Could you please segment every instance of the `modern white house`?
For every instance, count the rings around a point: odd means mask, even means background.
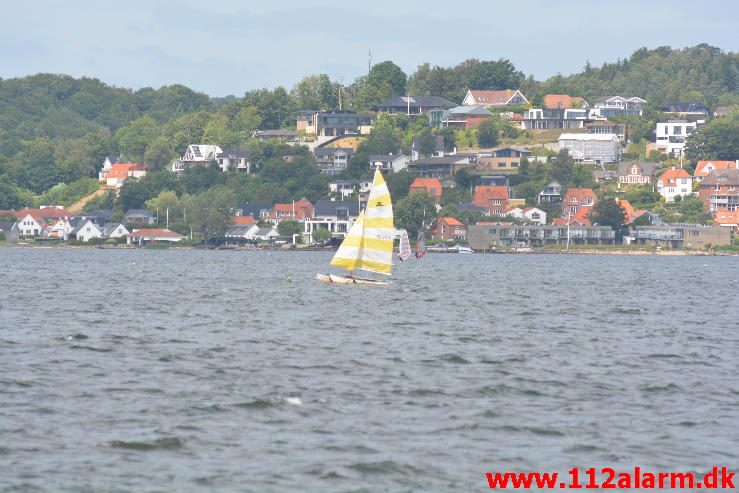
[[[604,117],[613,116],[642,116],[643,110],[647,103],[644,99],[634,96],[629,97],[617,96],[608,96],[597,99],[594,104],[597,114]]]
[[[694,122],[688,122],[685,120],[668,120],[668,122],[660,122],[656,124],[656,145],[658,150],[667,154],[678,156],[682,154],[687,136],[695,130],[699,124],[704,122],[701,120]]]
[[[622,148],[618,135],[614,134],[580,134],[562,133],[558,139],[560,150],[566,149],[574,159],[581,162],[600,163],[608,163],[619,162],[621,158]]]
[[[139,245],[150,242],[178,242],[186,238],[184,236],[167,229],[158,229],[151,228],[147,229],[134,229],[131,233],[127,235],[127,243],[130,244],[134,243]]]

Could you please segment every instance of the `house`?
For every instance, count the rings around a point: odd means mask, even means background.
[[[30,215],[37,219],[50,220],[55,219],[68,218],[73,216],[73,214],[67,211],[62,206],[42,206],[39,208],[24,208],[17,211],[11,211],[19,220],[27,215]]]
[[[628,142],[628,125],[624,123],[617,123],[600,120],[594,121],[586,121],[584,125],[585,131],[589,134],[616,134],[623,145]]]
[[[357,193],[358,193],[360,200],[366,200],[372,185],[372,180],[336,180],[329,183],[329,195],[331,195],[333,199],[339,198],[340,200],[344,200],[349,197]]]
[[[482,175],[477,178],[475,185],[480,186],[502,186],[509,187],[509,181],[508,176],[502,175]]]
[[[376,111],[380,112],[393,114],[420,115],[426,114],[429,110],[447,109],[456,106],[454,103],[442,97],[434,96],[400,96],[387,99],[376,106]]]
[[[263,202],[254,202],[252,203],[248,202],[239,206],[239,207],[236,211],[236,216],[248,216],[252,217],[254,221],[266,220],[270,215],[273,207],[271,203]]]
[[[250,173],[251,172],[252,164],[250,160],[251,152],[247,150],[229,149],[216,154],[216,162],[223,172],[234,171]]]
[[[178,242],[186,238],[184,236],[167,229],[157,229],[135,229],[127,235],[127,243],[141,245],[151,242],[167,242],[171,243]]]
[[[219,146],[210,144],[193,144],[188,146],[186,152],[179,160],[175,160],[172,165],[172,172],[180,172],[190,167],[199,166],[207,166],[216,161],[218,155],[224,151]]]
[[[725,117],[737,106],[720,106],[722,107],[717,107],[714,111],[713,116],[718,117]]]
[[[55,221],[46,229],[45,233],[48,238],[53,238],[63,240],[67,240],[71,234],[74,229],[74,227],[70,221],[66,218],[62,218]]]
[[[244,216],[239,215],[233,217],[233,225],[250,225],[255,224],[255,222],[254,218],[250,215]]]
[[[664,224],[658,225],[635,226],[630,233],[632,243],[639,245],[647,245],[678,249],[687,248],[706,248],[709,244],[713,246],[731,246],[731,229],[718,226],[708,226],[689,224]]]
[[[313,204],[305,198],[289,203],[278,203],[274,204],[270,218],[275,220],[275,224],[282,220],[304,220],[313,216]]]
[[[233,240],[237,240],[236,243],[241,243],[253,240],[255,235],[260,229],[257,225],[253,224],[244,224],[240,225],[234,225],[226,231],[224,236],[228,239]]]
[[[730,169],[739,169],[739,160],[735,161],[715,160],[704,160],[697,163],[694,173],[694,179],[699,182],[714,171],[722,171]]]
[[[586,122],[590,122],[599,117],[592,115],[593,111],[587,108],[533,108],[524,111],[521,124],[524,129],[529,130],[568,129],[583,128]]]
[[[546,212],[538,208],[534,207],[527,207],[522,210],[521,218],[526,220],[532,223],[542,225],[546,224],[547,216]]]
[[[647,101],[641,98],[633,96],[629,97],[615,96],[600,97],[595,101],[594,106],[599,116],[607,117],[612,116],[642,116],[643,110],[646,107]]]
[[[443,192],[442,185],[439,179],[435,178],[423,178],[419,177],[413,181],[409,189],[409,195],[418,192],[426,193],[438,203],[440,201]]]
[[[739,210],[739,169],[726,169],[724,170],[715,170],[700,182],[698,195],[708,209],[714,216],[716,212],[726,212],[733,213]]]
[[[107,176],[108,171],[112,168],[113,165],[119,163],[120,158],[116,156],[106,156],[101,169],[99,172],[99,181],[105,181]]]
[[[432,177],[442,179],[440,180],[452,178],[455,173],[461,169],[472,167],[472,158],[468,155],[463,155],[459,154],[440,157],[429,157],[412,161],[408,165],[408,171],[414,172],[418,173],[420,177]]]
[[[345,170],[348,164],[349,160],[353,157],[356,152],[354,148],[340,148],[318,147],[313,150],[317,164],[320,169],[321,174],[334,175],[339,174]]]
[[[616,134],[582,134],[562,133],[558,140],[560,149],[566,149],[572,158],[579,162],[606,163],[619,162],[621,157],[622,149],[621,142]]]
[[[433,146],[430,154],[424,150],[422,148],[421,138],[417,136],[412,139],[411,150],[411,161],[415,161],[424,157],[444,157],[444,142],[443,137],[439,135],[440,136],[433,136]]]
[[[79,219],[74,223],[74,227],[69,234],[69,236],[83,242],[89,242],[91,239],[103,237],[103,231],[92,221],[88,219]]]
[[[589,106],[587,102],[584,98],[577,96],[573,97],[568,95],[556,94],[548,94],[543,97],[543,107],[546,109],[557,109],[580,108],[586,108]]]
[[[273,130],[265,130],[255,131],[252,135],[255,139],[263,141],[272,141],[295,142],[299,141],[299,136],[297,132],[292,131],[284,128],[283,129]]]
[[[114,209],[108,209],[104,210],[99,210],[81,213],[76,217],[90,219],[98,226],[102,226],[109,222],[115,213]]]
[[[727,210],[720,210],[715,212],[713,217],[714,221],[714,224],[724,228],[728,228],[734,231],[736,236],[739,231],[739,209],[730,212]]]
[[[699,123],[703,123],[702,121],[696,122],[688,122],[685,120],[669,120],[666,123],[660,122],[656,124],[656,146],[658,150],[669,155],[681,155],[685,145],[685,141],[689,134],[696,129]]]
[[[590,221],[589,216],[592,209],[598,201],[597,197],[592,189],[588,188],[569,188],[565,194],[561,207],[562,218],[568,220],[575,220],[584,225],[590,225]]]
[[[303,132],[301,133],[312,135],[316,135],[316,130],[314,120],[314,116],[319,112],[316,110],[302,110],[297,113],[296,120],[296,129],[298,133]]]
[[[444,128],[448,127],[464,129],[476,128],[479,124],[492,116],[491,112],[481,106],[471,105],[473,106],[457,106],[447,110],[432,110],[428,112],[429,122],[430,125],[437,128]]]
[[[358,200],[340,201],[334,201],[322,199],[315,204],[313,217],[304,221],[305,227],[304,235],[308,237],[308,241],[313,242],[312,233],[318,229],[323,228],[331,232],[333,236],[344,237],[351,227],[359,215],[360,208]]]
[[[662,107],[661,111],[665,113],[673,113],[683,115],[701,115],[706,116],[710,114],[709,109],[703,103],[695,101],[688,102],[677,102],[669,103]]]
[[[16,242],[20,239],[20,234],[18,229],[13,222],[0,222],[0,240],[8,242]]]
[[[154,218],[151,212],[147,209],[131,209],[126,212],[123,218],[122,222],[125,224],[149,225],[154,223]]]
[[[545,245],[563,245],[569,243],[575,245],[615,245],[615,232],[610,226],[593,226],[576,223],[566,224],[540,225],[517,225],[506,223],[478,223],[467,228],[467,238],[472,249],[476,251],[484,251],[521,246],[537,247]]]
[[[603,168],[599,168],[592,171],[592,175],[593,179],[597,182],[614,182],[618,180],[618,175],[617,171],[607,169]]]
[[[538,203],[545,202],[549,203],[554,202],[559,202],[562,198],[561,194],[562,186],[557,180],[553,180],[538,194],[537,201]]]
[[[116,239],[124,237],[130,233],[128,229],[121,223],[115,223],[111,222],[103,225],[102,230],[102,236],[108,238]]]
[[[27,214],[22,217],[16,222],[15,227],[20,237],[30,237],[41,236],[45,231],[48,226],[47,221],[43,218],[35,217],[31,214]]]
[[[146,169],[147,165],[141,165],[133,163],[117,163],[112,165],[106,173],[105,180],[107,186],[116,188],[120,188],[128,178],[139,178],[146,175]]]
[[[371,169],[379,168],[382,172],[387,172],[391,171],[397,173],[406,169],[411,158],[402,154],[395,155],[391,154],[383,155],[369,155],[369,164]]]
[[[484,108],[492,107],[517,106],[528,105],[529,101],[525,97],[519,90],[514,90],[508,89],[506,90],[468,90],[462,104],[464,106],[480,106]]]
[[[498,186],[478,186],[474,192],[473,201],[475,205],[486,209],[486,215],[491,216],[500,216],[505,213],[509,206],[508,204],[510,196],[508,187]]]
[[[367,135],[371,132],[374,116],[370,114],[357,114],[344,110],[320,111],[312,115],[310,125],[306,125],[306,133],[309,133],[307,128],[315,129],[316,135],[321,136],[365,135]]]
[[[644,162],[623,162],[618,164],[618,179],[619,183],[630,184],[643,184],[654,183],[656,171],[660,166],[658,163]]]
[[[265,228],[260,228],[255,232],[253,234],[253,239],[259,241],[272,241],[280,236],[277,230],[273,227],[269,227]]]
[[[633,206],[628,200],[624,199],[615,198],[616,203],[619,204],[624,211],[624,225],[630,225],[637,219],[645,214],[649,213],[645,210],[636,210]]]
[[[495,149],[488,153],[479,153],[475,168],[479,171],[488,171],[504,173],[517,173],[522,159],[525,159],[533,153],[527,149],[518,147],[507,147],[503,148]]]
[[[434,220],[429,229],[432,239],[447,240],[465,240],[466,234],[465,225],[455,218],[451,217],[442,217]]]
[[[686,196],[692,194],[692,186],[693,178],[684,170],[673,167],[664,172],[657,180],[657,188],[659,193],[665,198],[666,202],[673,202],[676,196]]]

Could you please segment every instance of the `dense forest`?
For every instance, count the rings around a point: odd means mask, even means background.
[[[547,92],[582,96],[591,101],[603,95],[637,95],[650,101],[643,119],[632,122],[635,141],[651,138],[660,105],[670,101],[698,100],[711,108],[739,103],[739,54],[703,44],[685,49],[641,48],[625,59],[593,68],[588,62],[581,73],[538,81],[524,75],[510,60],[467,60],[453,67],[422,65],[409,77],[391,60],[374,65],[368,74],[345,86],[323,74],[307,76],[290,89],[281,88],[249,90],[239,97],[213,98],[180,85],[134,90],[112,87],[96,79],[44,74],[0,81],[0,209],[47,203],[68,203],[96,188],[95,179],[106,155],[149,164],[147,178],[125,186],[117,206],[142,206],[163,191],[173,191],[181,198],[218,186],[229,189],[238,200],[290,200],[305,196],[313,200],[325,194],[327,178],[319,174],[308,152],[285,145],[265,144],[250,138],[255,130],[294,127],[297,111],[341,108],[367,112],[385,98],[397,95],[439,95],[460,104],[467,89],[493,89],[520,88],[535,106]],[[181,156],[190,143],[215,143],[224,148],[248,148],[260,165],[256,176],[231,177],[196,169],[177,179],[165,171],[172,159]],[[388,118],[379,121],[372,136],[361,145],[345,174],[348,178],[363,174],[368,154],[407,150],[413,136],[432,146],[433,134],[423,119]],[[433,131],[443,136],[446,147],[496,144],[500,138],[517,138],[520,133],[497,116],[474,132]],[[719,139],[726,129],[736,132],[736,118],[701,133],[705,139]],[[396,177],[391,184],[401,193],[408,177]],[[699,158],[705,146],[692,146],[691,156]],[[293,165],[286,168],[282,156],[294,154]],[[710,157],[729,152],[722,148]]]

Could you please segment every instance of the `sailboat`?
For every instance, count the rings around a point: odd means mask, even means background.
[[[408,235],[407,230],[403,229],[400,234],[401,234],[399,243],[399,247],[397,255],[399,260],[403,263],[411,254],[411,249]]]
[[[394,226],[392,204],[389,190],[380,170],[376,169],[366,208],[359,215],[331,261],[331,265],[348,270],[349,274],[344,276],[332,274],[317,274],[316,278],[321,281],[332,284],[352,284],[385,285],[391,284],[390,280],[363,278],[355,276],[355,270],[361,270],[383,275],[391,275],[392,267]]]

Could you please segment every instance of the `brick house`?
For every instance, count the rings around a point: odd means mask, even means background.
[[[502,216],[508,210],[510,196],[508,187],[502,186],[478,186],[475,191],[473,201],[475,205],[486,209],[489,216]]]
[[[584,225],[591,225],[589,217],[592,209],[598,201],[597,197],[592,189],[588,188],[571,188],[566,191],[561,207],[562,217],[571,220],[575,220]]]
[[[466,236],[466,230],[463,224],[455,218],[451,217],[443,217],[435,219],[430,228],[431,236],[433,239],[448,240],[465,240]]]
[[[736,213],[739,209],[739,169],[726,169],[728,170],[714,171],[700,182],[698,195],[708,209],[714,217],[719,213],[724,213],[725,217],[729,213]]]
[[[436,178],[416,178],[411,185],[409,189],[409,194],[413,194],[415,192],[425,192],[437,202],[441,201],[442,191],[442,185],[440,180]]]

